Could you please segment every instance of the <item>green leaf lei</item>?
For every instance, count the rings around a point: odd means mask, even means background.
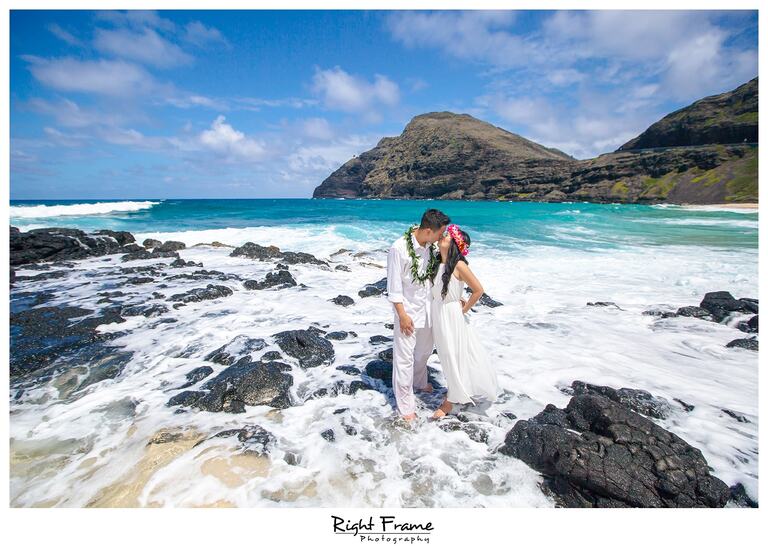
[[[407,251],[411,259],[411,272],[412,278],[422,284],[429,278],[432,278],[434,273],[440,262],[440,258],[434,252],[434,244],[429,244],[429,260],[427,268],[423,275],[418,275],[418,258],[415,252],[412,239],[412,232],[417,226],[414,225],[408,228],[405,232]]]

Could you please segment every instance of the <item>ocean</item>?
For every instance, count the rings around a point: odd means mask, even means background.
[[[730,485],[742,483],[751,497],[758,500],[758,352],[724,347],[731,340],[747,336],[734,327],[740,316],[723,325],[687,317],[662,319],[642,313],[698,304],[706,292],[725,290],[737,297],[758,298],[758,211],[664,205],[434,201],[269,199],[259,200],[135,200],[127,201],[11,201],[11,224],[23,230],[53,226],[130,231],[140,243],[147,238],[185,242],[181,257],[245,279],[263,279],[275,264],[228,256],[232,248],[193,244],[217,242],[238,247],[248,241],[311,254],[332,264],[329,270],[310,265],[290,265],[291,274],[307,288],[247,291],[239,280],[224,281],[234,295],[180,307],[161,317],[130,317],[99,329],[122,334],[111,342],[131,356],[119,375],[73,390],[67,387],[76,373],[31,385],[11,385],[11,506],[299,506],[454,507],[553,506],[540,489],[541,476],[518,460],[494,451],[517,420],[534,416],[550,403],[563,408],[571,397],[562,390],[576,380],[602,385],[643,389],[670,402],[675,411],[657,423],[701,450],[716,476]],[[478,306],[469,319],[490,353],[504,393],[477,421],[488,437],[484,442],[425,420],[442,399],[443,390],[420,397],[420,422],[413,432],[393,422],[392,392],[373,382],[377,389],[310,399],[307,394],[347,377],[336,365],[363,367],[388,345],[370,344],[371,335],[391,336],[392,308],[383,297],[359,298],[358,290],[385,277],[387,247],[430,206],[443,210],[473,238],[468,262],[490,296],[504,305],[494,308]],[[166,404],[192,369],[209,364],[217,372],[226,368],[203,358],[240,334],[269,340],[273,333],[312,325],[331,331],[354,331],[358,336],[334,342],[335,364],[307,369],[293,368],[292,407],[283,410],[249,405],[244,413],[177,412]],[[155,283],[116,286],[112,277],[91,274],[121,265],[119,255],[81,260],[63,277],[37,281],[33,289],[53,294],[45,305],[76,305],[98,311],[99,291],[119,289],[125,303],[147,302],[158,289]],[[250,455],[231,436],[199,441],[248,424],[260,424],[276,438],[268,455]],[[161,290],[165,296],[195,287],[187,280],[175,280]],[[341,294],[353,297],[355,304],[344,308],[328,300]],[[11,312],[15,295],[32,288],[23,282],[11,289]],[[429,364],[440,378],[439,357],[433,354]],[[326,441],[320,433],[334,429],[335,441]],[[611,301],[615,306],[587,306],[595,301]],[[39,273],[19,267],[19,277]],[[695,406],[687,412],[674,398]],[[744,416],[737,421],[723,408]]]

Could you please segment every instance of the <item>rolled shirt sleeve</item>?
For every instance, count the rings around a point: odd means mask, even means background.
[[[389,250],[387,260],[387,300],[393,303],[403,303],[402,262],[401,257],[397,248],[394,244]]]

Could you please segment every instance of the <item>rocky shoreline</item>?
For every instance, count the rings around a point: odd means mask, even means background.
[[[74,395],[99,382],[119,377],[131,359],[131,351],[113,343],[121,334],[98,327],[139,317],[157,319],[156,326],[175,322],[174,309],[231,298],[234,290],[309,291],[291,272],[298,265],[344,274],[344,267],[304,252],[294,252],[250,242],[231,248],[230,257],[267,263],[275,267],[261,279],[204,269],[203,263],[181,259],[185,243],[147,239],[139,244],[130,232],[103,230],[87,233],[77,229],[45,228],[23,232],[12,226],[10,232],[11,296],[11,385],[17,400],[29,388],[51,381],[64,395]],[[572,397],[564,410],[548,404],[537,416],[522,421],[510,414],[501,419],[510,427],[501,445],[490,445],[488,421],[466,411],[450,416],[438,425],[445,431],[464,431],[473,442],[488,444],[488,451],[519,459],[542,475],[542,488],[559,506],[608,507],[688,507],[757,506],[739,482],[729,486],[713,474],[701,452],[663,427],[663,421],[678,412],[691,412],[694,406],[676,397],[673,402],[632,387],[616,388],[576,381],[562,391]],[[168,386],[167,407],[176,412],[244,413],[246,406],[266,406],[280,410],[308,401],[367,391],[391,392],[392,337],[385,331],[359,342],[379,349],[376,357],[364,363],[337,363],[335,343],[360,337],[357,332],[317,326],[277,331],[268,337],[236,336],[202,358],[207,364],[191,370],[179,384]],[[645,311],[657,321],[694,319],[722,323],[748,335],[727,344],[735,350],[758,350],[758,300],[721,291],[707,293],[698,305]],[[98,292],[98,301],[82,301],[77,305],[49,305],[55,293],[36,289],[37,282],[65,278],[78,259],[113,258],[118,255],[120,261],[88,272],[91,281],[110,286]],[[268,425],[250,425],[218,433],[217,437],[232,437],[264,456],[276,439]],[[333,366],[342,377],[325,387],[295,391],[295,374]],[[341,307],[354,306],[361,299],[386,295],[386,278],[361,286],[357,294],[340,294],[330,301]],[[144,302],[123,302],[124,291],[135,285],[149,285],[153,290]],[[345,418],[346,407],[337,407],[344,434],[358,436],[358,426]],[[489,313],[503,304],[484,294],[479,305]],[[171,280],[184,281],[188,287],[171,295],[164,292]],[[594,308],[620,308],[611,301],[587,302]],[[737,421],[747,418],[730,408],[722,408],[723,414]],[[339,431],[329,429],[320,434],[324,441],[334,442]],[[437,371],[430,368],[430,382],[440,388]],[[41,271],[34,275],[16,275],[15,269]]]

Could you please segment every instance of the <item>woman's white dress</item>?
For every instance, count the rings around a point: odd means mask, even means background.
[[[475,403],[478,398],[492,402],[497,398],[498,386],[495,370],[486,351],[472,326],[464,315],[460,301],[465,283],[452,274],[444,300],[441,295],[443,284],[442,277],[444,266],[441,262],[431,288],[432,293],[431,312],[433,335],[439,358],[447,384],[447,401],[454,403]]]

